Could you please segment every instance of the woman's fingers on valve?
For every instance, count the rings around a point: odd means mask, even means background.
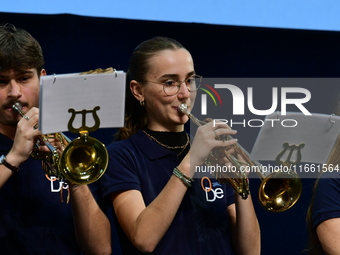
[[[237,141],[237,139],[228,139],[227,136],[229,135],[233,135],[237,133],[237,131],[235,130],[230,129],[227,125],[223,124],[223,126],[219,126],[219,128],[214,127],[210,122],[206,125],[200,126],[197,131],[196,134],[194,141],[198,140],[202,143],[203,143],[208,147],[206,148],[211,149],[215,147],[220,147],[229,146],[235,144]],[[223,139],[222,135],[226,135],[225,139]],[[195,138],[197,137],[198,139]]]
[[[218,137],[222,135],[233,135],[237,133],[237,131],[236,130],[232,130],[226,123],[216,120],[214,120],[205,125],[207,126],[207,128],[212,130],[215,137]]]
[[[226,122],[223,122],[217,119],[215,119],[213,120],[207,124],[211,125],[216,129],[220,128],[224,128],[231,129],[229,125],[228,126]]]
[[[213,130],[213,132],[215,136],[215,146],[224,147],[230,146],[237,143],[238,140],[235,138],[231,138],[230,135],[233,135],[237,133],[237,132],[238,131],[225,128],[218,128],[220,129]]]
[[[224,138],[220,136],[226,135],[224,136],[230,135],[234,135],[238,132],[235,130],[233,130],[229,128],[216,128],[218,129],[213,129],[213,132],[215,136],[215,138],[222,138],[223,141],[223,139]],[[225,141],[226,139],[226,138],[224,139]]]

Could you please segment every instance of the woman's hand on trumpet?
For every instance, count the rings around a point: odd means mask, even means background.
[[[208,123],[199,127],[198,128],[194,139],[192,144],[190,153],[191,157],[191,163],[195,166],[202,165],[206,159],[209,155],[210,151],[217,147],[227,147],[237,143],[237,139],[229,139],[231,140],[224,139],[220,140],[215,138],[217,138],[223,135],[227,136],[230,135],[234,135],[238,132],[236,130],[232,130],[228,125],[222,122],[212,121]]]

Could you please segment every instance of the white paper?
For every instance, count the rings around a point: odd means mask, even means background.
[[[252,151],[251,156],[252,160],[262,160],[275,161],[280,152],[284,149],[283,145],[286,141],[290,145],[297,145],[304,144],[303,148],[300,149],[301,155],[301,162],[317,163],[321,164],[325,163],[332,149],[340,130],[340,117],[331,115],[319,114],[305,115],[301,113],[290,112],[285,115],[274,113],[266,117],[265,122],[260,131]],[[296,150],[291,154],[291,160],[293,161],[297,159]],[[283,127],[286,126],[293,126],[297,123],[296,127]],[[276,119],[278,121],[268,121]],[[285,157],[288,157],[286,152]]]
[[[78,75],[80,74],[69,74],[41,76],[41,80],[39,122],[39,129],[43,134],[68,131],[68,124],[72,115],[69,111],[70,107],[76,111],[89,110],[93,110],[97,105],[101,108],[95,112],[98,116],[100,120],[100,124],[99,128],[105,128],[122,127],[124,123],[125,91],[125,78],[126,74],[120,71],[112,73],[90,74]],[[83,118],[81,114],[76,114],[72,125],[75,129],[82,127]],[[85,125],[88,127],[94,127],[95,121],[92,112],[86,114]]]

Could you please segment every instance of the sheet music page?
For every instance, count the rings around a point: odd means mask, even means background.
[[[50,75],[41,77],[39,124],[39,129],[43,134],[68,131],[68,124],[71,119],[72,115],[69,109],[74,109],[76,113],[72,124],[73,128],[79,128],[85,125],[92,128],[95,124],[94,114],[98,115],[100,122],[100,128],[122,127],[124,123],[125,91],[125,78],[126,74],[120,71],[119,72],[95,74],[86,74],[82,75],[76,74]],[[88,112],[85,115],[80,112],[84,110]],[[98,105],[100,110],[94,110]]]
[[[318,163],[322,164],[326,162],[338,135],[340,130],[340,117],[331,115],[319,114],[306,115],[299,113],[290,112],[285,115],[274,113],[266,117],[265,123],[261,129],[257,138],[250,157],[254,160],[262,160],[275,161],[276,157],[284,150],[284,143],[288,143],[290,145],[300,146],[301,158],[301,162]],[[293,161],[296,156],[296,152],[291,155]]]

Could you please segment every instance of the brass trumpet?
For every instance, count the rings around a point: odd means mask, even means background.
[[[41,159],[43,163],[43,168],[46,174],[50,176],[52,175],[56,177],[60,180],[66,180],[72,183],[80,185],[85,184],[89,184],[99,179],[105,173],[108,163],[108,154],[104,144],[94,138],[89,137],[88,132],[85,130],[80,131],[80,136],[72,141],[62,133],[58,133],[43,135],[39,138],[30,156],[35,159]],[[23,117],[27,118],[22,110],[22,106],[18,101],[11,107],[15,110]],[[58,152],[56,148],[49,142],[49,139],[54,139],[61,143],[61,152]],[[46,153],[39,151],[39,146],[46,145],[50,151]],[[36,124],[33,128],[37,128]]]
[[[266,176],[262,172],[260,163],[250,159],[249,153],[239,144],[237,143],[227,147],[218,147],[213,149],[209,154],[204,164],[207,166],[217,165],[220,159],[226,157],[237,170],[235,173],[228,173],[221,171],[212,173],[219,183],[223,184],[228,182],[243,199],[247,198],[250,192],[247,176],[242,166],[247,166],[256,169],[256,173],[262,181],[258,193],[258,198],[262,207],[267,210],[273,212],[282,212],[292,207],[298,200],[302,191],[302,183],[298,174],[291,170],[288,172],[274,172]],[[186,104],[182,104],[178,107],[178,111],[187,115],[197,126],[201,126],[207,123],[199,120],[188,111]],[[231,148],[242,157],[242,161],[236,158],[227,151]],[[215,139],[226,140],[233,138],[228,135],[223,135]]]

